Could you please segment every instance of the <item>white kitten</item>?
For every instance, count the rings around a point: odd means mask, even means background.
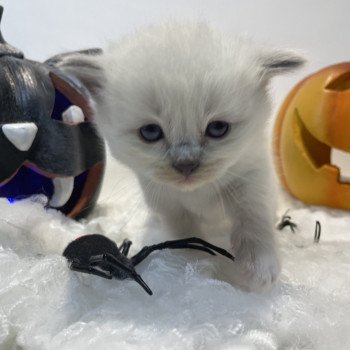
[[[268,89],[270,78],[278,74],[293,70],[303,64],[303,59],[294,52],[254,46],[248,39],[224,37],[212,30],[205,24],[175,24],[149,28],[136,35],[125,38],[116,44],[109,52],[97,59],[88,59],[73,56],[59,64],[72,72],[78,66],[82,67],[80,72],[75,72],[82,79],[98,82],[96,122],[107,141],[115,158],[130,167],[138,177],[148,204],[164,221],[176,237],[200,236],[204,225],[224,226],[231,239],[231,249],[237,260],[232,266],[232,278],[240,285],[251,290],[259,290],[270,286],[278,277],[280,266],[273,237],[275,208],[275,199],[270,176],[271,168],[264,133],[265,125],[270,112]]]

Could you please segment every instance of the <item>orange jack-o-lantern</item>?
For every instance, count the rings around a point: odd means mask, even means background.
[[[285,100],[278,114],[274,130],[274,147],[275,157],[278,173],[282,183],[286,190],[299,199],[310,204],[323,205],[343,209],[350,210],[350,183],[341,180],[340,169],[331,163],[331,151],[335,149],[350,153],[350,62],[327,67],[307,77],[296,86],[289,94]]]

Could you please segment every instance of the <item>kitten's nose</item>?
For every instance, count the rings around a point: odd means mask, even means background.
[[[172,163],[172,167],[180,173],[186,176],[188,176],[192,174],[199,166],[199,162],[189,161],[183,161],[181,162],[176,162]]]

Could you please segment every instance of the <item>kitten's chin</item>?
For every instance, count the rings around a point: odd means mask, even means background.
[[[198,189],[202,187],[210,182],[209,180],[205,180],[196,176],[187,176],[189,177],[184,177],[173,179],[169,179],[157,178],[155,182],[159,183],[163,185],[166,185],[181,192],[190,192]]]
[[[180,181],[174,183],[170,183],[178,190],[184,192],[188,192],[196,190],[206,184],[206,182],[202,180],[200,180],[190,176],[191,177],[181,179]]]

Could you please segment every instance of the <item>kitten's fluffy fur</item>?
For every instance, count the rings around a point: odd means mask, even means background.
[[[75,73],[83,79],[97,80],[103,86],[98,93],[96,122],[107,141],[114,157],[131,168],[138,177],[148,204],[155,212],[159,213],[171,232],[177,237],[201,235],[202,227],[208,224],[219,227],[224,223],[231,240],[231,249],[237,260],[232,266],[232,274],[236,282],[247,289],[256,290],[268,287],[276,280],[280,271],[280,266],[273,237],[275,206],[270,174],[271,170],[264,133],[265,125],[270,112],[268,88],[270,78],[277,74],[292,70],[303,64],[303,59],[291,51],[269,49],[255,46],[247,39],[225,37],[212,30],[205,24],[175,24],[150,28],[120,41],[107,53],[96,59],[71,58],[61,63],[61,67],[83,66],[83,71]],[[140,138],[139,128],[148,124],[158,124],[162,129],[165,137],[156,142],[148,143]],[[208,123],[217,120],[229,122],[230,126],[228,134],[220,139],[209,138],[205,133]],[[188,179],[171,165],[178,161],[198,162],[199,166]]]

